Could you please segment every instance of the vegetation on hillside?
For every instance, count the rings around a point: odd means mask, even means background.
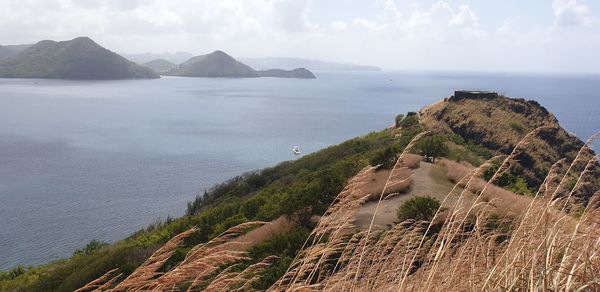
[[[496,290],[501,288],[511,290],[558,290],[597,287],[599,256],[585,248],[600,241],[597,224],[594,198],[590,196],[577,213],[569,212],[574,203],[570,197],[585,188],[596,188],[593,173],[598,162],[588,156],[589,151],[580,151],[568,161],[551,165],[545,171],[528,169],[522,153],[539,154],[526,151],[548,132],[545,128],[528,129],[529,124],[522,123],[527,132],[515,141],[514,150],[490,149],[474,142],[474,136],[445,130],[425,134],[417,114],[411,113],[397,122],[397,127],[366,135],[274,167],[245,174],[218,185],[188,204],[186,216],[155,224],[119,242],[107,246],[95,241],[69,258],[43,266],[0,274],[0,290],[23,291],[72,291],[97,278],[117,287],[178,288],[261,289],[387,290]],[[419,141],[429,141],[444,150],[436,154],[456,161],[467,160],[477,167],[466,175],[456,179],[457,186],[440,202],[425,198],[411,199],[398,210],[399,218],[405,221],[390,228],[355,232],[349,219],[369,197],[357,198],[343,187],[362,176],[364,166],[378,164],[391,168],[410,151],[418,151]],[[257,244],[239,249],[246,242],[238,239],[282,216],[294,222],[291,229]],[[523,213],[517,216],[498,206],[498,201],[527,201],[522,207]],[[496,184],[501,186],[527,196],[497,192]],[[541,182],[539,188],[532,188],[531,175]],[[510,132],[520,131],[509,125]]]

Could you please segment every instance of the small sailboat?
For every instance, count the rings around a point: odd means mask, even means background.
[[[296,146],[293,147],[292,150],[295,155],[299,155],[301,153],[299,148],[300,147],[296,145]]]

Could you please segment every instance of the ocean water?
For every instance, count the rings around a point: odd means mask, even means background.
[[[157,80],[106,81],[27,80],[0,79],[0,271],[18,264],[35,265],[68,256],[94,239],[112,242],[122,238],[160,218],[183,215],[187,203],[198,193],[232,176],[295,158],[290,147],[298,144],[305,154],[390,125],[396,114],[415,110],[450,95],[455,89],[493,90],[509,96],[535,99],[555,114],[564,126],[584,140],[600,128],[600,76],[433,72],[316,72],[317,80],[279,79],[215,79],[170,77]]]

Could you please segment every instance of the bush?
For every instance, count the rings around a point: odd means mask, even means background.
[[[449,151],[444,138],[440,136],[431,136],[425,138],[419,142],[418,146],[423,156],[432,158],[435,164],[435,158],[448,155]]]
[[[417,196],[407,201],[398,208],[397,213],[398,218],[401,222],[409,219],[413,219],[419,221],[421,220],[428,221],[432,220],[435,213],[441,205],[438,200],[434,198],[428,196],[424,197]]]
[[[528,185],[525,179],[517,174],[518,170],[510,169],[501,174],[493,183],[498,186],[504,188],[513,192],[517,194],[524,195],[530,195],[535,193]],[[492,178],[494,174],[499,168],[499,164],[495,164],[486,170],[483,175],[484,179],[488,181]]]
[[[77,249],[74,253],[74,255],[90,255],[101,249],[103,247],[108,246],[108,243],[96,240],[92,240],[82,249]]]
[[[9,270],[4,272],[0,272],[0,281],[6,280],[10,280],[15,278],[25,273],[26,271],[26,269],[21,265],[19,265]]]
[[[519,133],[523,133],[525,129],[524,129],[523,125],[517,122],[511,122],[510,125],[510,127]]]

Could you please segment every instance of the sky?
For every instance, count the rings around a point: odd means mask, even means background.
[[[34,43],[42,39],[65,40],[81,36],[89,36],[101,45],[118,53],[169,52],[185,51],[195,54],[203,54],[219,49],[237,57],[295,57],[379,66],[385,69],[402,70],[427,70],[555,72],[600,73],[600,0],[429,0],[419,1],[385,0],[101,0],[0,0],[0,45]]]

